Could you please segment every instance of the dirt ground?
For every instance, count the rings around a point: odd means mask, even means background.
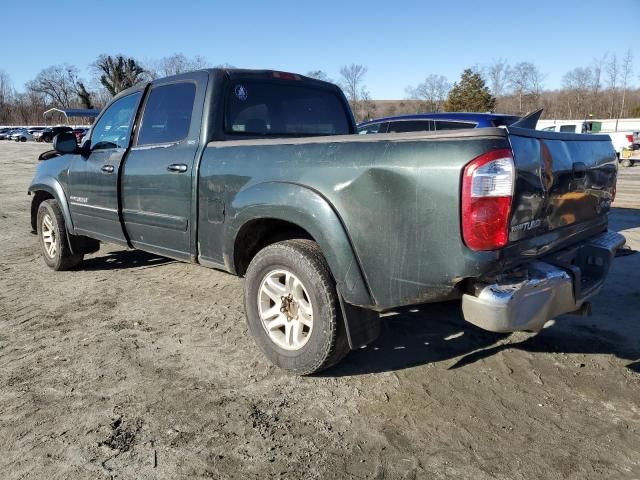
[[[383,334],[376,343],[350,354],[342,364],[316,377],[300,378],[283,373],[265,361],[248,334],[242,307],[242,280],[220,272],[106,245],[74,272],[50,272],[40,257],[36,236],[29,234],[29,201],[26,190],[43,145],[0,142],[0,475],[4,479],[36,479],[319,478],[619,479],[640,477],[640,254],[616,258],[605,290],[594,300],[592,318],[562,317],[538,334],[497,335],[478,330],[462,320],[457,302],[427,306],[385,317]],[[640,247],[640,166],[621,172],[611,227],[624,233],[633,249]]]

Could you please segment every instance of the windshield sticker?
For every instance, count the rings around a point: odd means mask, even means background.
[[[235,95],[238,99],[242,101],[246,101],[248,96],[246,88],[242,85],[240,84],[236,86],[234,91]]]

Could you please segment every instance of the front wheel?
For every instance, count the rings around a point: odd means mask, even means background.
[[[71,269],[79,264],[83,258],[83,254],[73,254],[69,245],[64,218],[63,214],[56,200],[50,199],[42,202],[38,208],[37,223],[37,231],[45,263],[54,270],[58,271]]]
[[[627,158],[623,158],[621,161],[621,165],[626,168],[633,166],[634,163],[631,159]]]
[[[269,359],[280,368],[302,375],[308,375],[325,369],[339,362],[349,351],[345,328],[342,320],[335,286],[328,267],[317,244],[309,240],[296,239],[275,243],[261,250],[251,262],[246,273],[245,294],[245,309],[249,329],[257,344]]]

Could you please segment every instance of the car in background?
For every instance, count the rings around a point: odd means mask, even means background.
[[[0,139],[5,140],[11,140],[12,135],[16,134],[17,133],[23,129],[20,128],[13,128],[0,135]]]
[[[76,137],[76,140],[79,145],[86,134],[89,128],[79,127],[78,128],[74,128],[72,131]]]
[[[570,133],[597,134],[609,135],[618,158],[622,160],[622,155],[624,149],[633,149],[634,140],[634,136],[638,133],[633,131],[612,131],[594,130],[593,125],[598,122],[584,121],[575,121],[571,122],[562,122],[539,129],[542,131],[546,131]],[[628,163],[623,161],[623,164]]]
[[[32,135],[43,130],[47,128],[48,127],[28,127],[27,129]]]
[[[358,134],[393,133],[425,131],[434,131],[506,126],[518,121],[521,117],[511,115],[487,113],[457,112],[425,113],[387,117],[365,121],[358,125]]]
[[[48,143],[52,142],[53,138],[60,133],[65,132],[71,132],[73,128],[66,126],[58,126],[54,127],[49,127],[41,131],[34,134],[35,141],[42,141]]]
[[[15,141],[18,142],[25,142],[31,140],[33,140],[33,137],[31,133],[25,128],[18,130],[11,134],[10,139]]]
[[[0,129],[0,140],[3,140],[8,139],[15,129],[6,127]]]

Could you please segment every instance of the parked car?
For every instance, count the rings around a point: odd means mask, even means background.
[[[80,144],[82,140],[83,136],[84,137],[88,130],[88,128],[74,128],[72,131],[76,137],[77,143]]]
[[[1,130],[0,131],[0,140],[6,140],[10,139],[11,135],[18,129],[12,128],[5,128]]]
[[[20,129],[11,134],[10,139],[15,141],[18,142],[25,142],[31,140],[33,140],[33,137],[31,133],[26,129]]]
[[[48,143],[52,142],[53,138],[60,133],[65,132],[71,132],[73,128],[66,126],[58,126],[54,127],[49,127],[43,130],[38,134],[37,132],[35,136],[36,141],[42,141]]]
[[[506,126],[517,121],[520,117],[511,115],[484,113],[452,112],[445,113],[430,113],[394,116],[375,119],[363,122],[357,126],[359,134],[412,132],[417,131],[432,131],[473,128]]]
[[[508,127],[439,131],[416,134],[358,135],[348,102],[338,86],[292,73],[230,69],[209,69],[141,83],[117,95],[101,113],[84,143],[78,147],[74,133],[63,132],[54,139],[54,152],[42,154],[31,184],[31,227],[37,233],[45,263],[54,271],[73,268],[105,241],[245,276],[244,303],[249,329],[259,347],[274,364],[299,374],[309,374],[338,363],[350,350],[371,342],[380,333],[380,312],[411,305],[461,298],[464,319],[490,331],[538,330],[558,314],[588,310],[588,303],[601,288],[616,250],[626,242],[622,235],[607,230],[609,210],[615,195],[617,169],[615,153],[608,136],[564,134],[534,130],[536,118],[527,117]]]

